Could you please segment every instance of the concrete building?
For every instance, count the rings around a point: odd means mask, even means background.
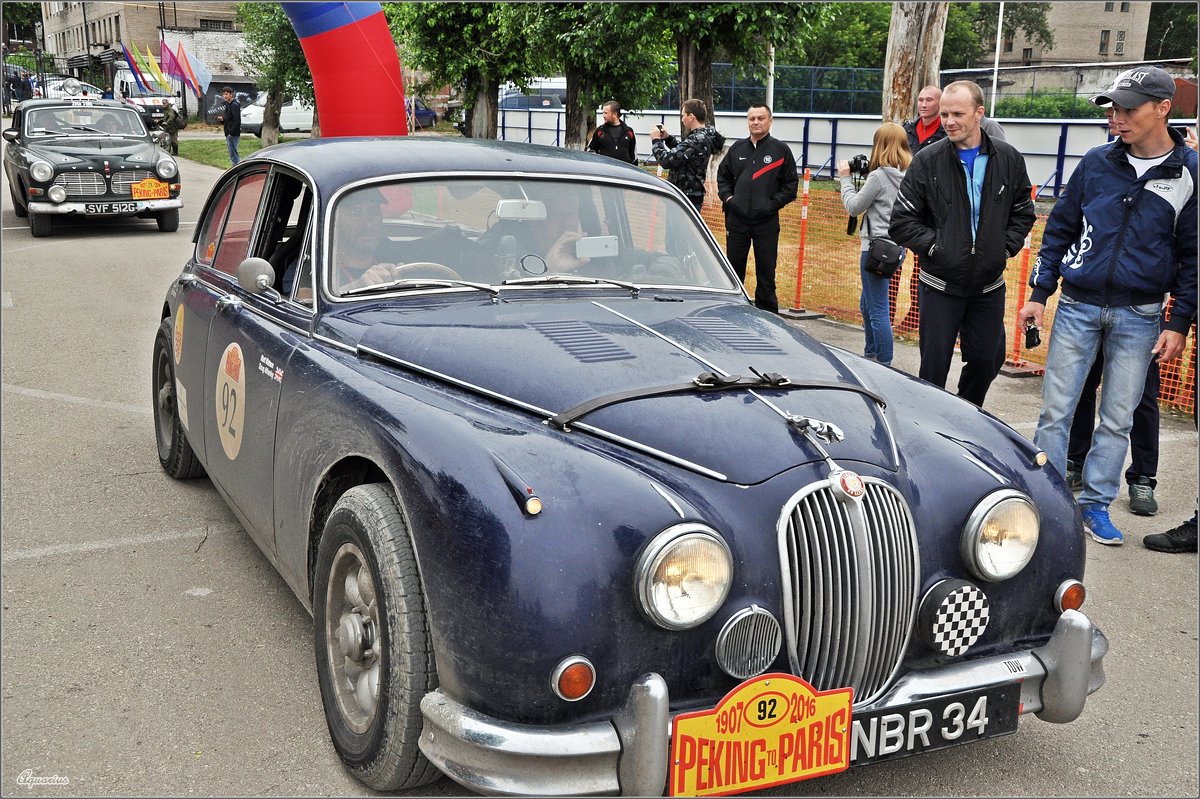
[[[42,2],[43,39],[45,52],[54,58],[57,66],[78,74],[100,68],[111,78],[111,64],[122,57],[121,44],[136,44],[144,51],[147,46],[157,58],[163,29],[234,34],[240,40],[235,15],[235,2]]]
[[[1147,51],[1154,53],[1148,42],[1148,27],[1152,3],[1123,0],[1110,0],[1105,2],[1054,2],[1048,4],[1047,23],[1054,36],[1054,48],[1047,49],[1030,41],[1021,33],[1006,38],[1001,45],[1000,66],[1018,66],[1107,62],[1136,62],[1145,60]],[[985,59],[986,65],[994,62],[994,40]]]

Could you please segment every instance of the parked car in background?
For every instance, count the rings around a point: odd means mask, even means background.
[[[28,217],[31,233],[37,238],[51,235],[53,218],[68,215],[97,216],[132,216],[155,219],[160,231],[171,232],[178,230],[181,186],[177,162],[154,142],[140,115],[126,104],[110,100],[42,99],[23,102],[14,112],[12,126],[2,132],[5,141],[4,164],[16,216]]]
[[[555,93],[526,93],[519,91],[511,91],[501,97],[498,106],[500,110],[558,109],[563,107],[562,99]]]
[[[1081,611],[1086,550],[1080,513],[1062,477],[1027,439],[975,405],[896,370],[820,343],[775,314],[755,309],[706,223],[677,188],[628,164],[560,148],[439,136],[303,140],[257,151],[218,179],[198,220],[194,250],[164,296],[151,362],[158,461],[176,479],[206,474],[314,619],[316,674],[333,746],[352,774],[376,791],[420,787],[444,773],[479,793],[524,795],[736,793],[1015,732],[1021,714],[1070,723],[1104,682],[1105,637]],[[995,768],[996,749],[985,749],[976,767]]]
[[[314,117],[314,111],[312,106],[299,99],[285,96],[280,113],[280,132],[311,132]],[[242,109],[242,133],[261,137],[266,101],[265,91],[251,104]],[[430,128],[436,125],[438,118],[437,113],[431,109],[419,98],[409,98],[414,107],[413,118],[413,126],[417,129]]]
[[[39,96],[50,98],[81,98],[100,99],[104,89],[91,84],[80,81],[72,77],[63,78],[57,77],[53,79],[48,79],[44,88]]]

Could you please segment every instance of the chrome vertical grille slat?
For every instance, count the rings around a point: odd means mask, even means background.
[[[890,685],[907,645],[916,610],[918,579],[918,553],[912,518],[901,495],[878,479],[865,479],[865,494],[857,501],[835,492],[829,480],[814,484],[798,493],[785,510],[780,547],[788,613],[785,631],[790,667],[820,691],[849,686],[855,689],[855,705],[870,702]]]
[[[72,172],[58,174],[53,184],[61,186],[66,190],[68,196],[98,196],[107,193],[107,184],[103,175],[95,172]]]
[[[153,172],[146,170],[131,170],[114,173],[111,178],[113,194],[128,195],[132,194],[131,185],[149,178],[155,177]]]

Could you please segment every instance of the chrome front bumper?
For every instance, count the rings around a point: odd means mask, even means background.
[[[131,213],[153,212],[183,207],[183,201],[179,198],[171,199],[139,200],[100,200],[95,203],[69,202],[58,203],[39,201],[32,201],[28,203],[28,210],[33,213],[44,214],[78,214],[87,215],[86,206],[103,203],[128,202],[133,202],[137,204],[137,210],[133,212],[123,212],[104,214],[91,213],[95,216],[109,216],[124,215]]]
[[[660,795],[666,787],[671,730],[668,692],[664,679],[651,672],[635,681],[624,708],[609,721],[551,727],[515,724],[491,718],[462,705],[438,690],[425,696],[420,705],[425,719],[419,749],[445,774],[476,793],[505,795]],[[1068,610],[1062,614],[1048,643],[1035,649],[907,674],[868,709],[875,710],[1014,681],[1021,681],[1021,713],[1034,713],[1043,720],[1056,723],[1072,722],[1082,712],[1087,696],[1100,688],[1105,680],[1102,660],[1110,647],[1106,638],[1082,612]]]

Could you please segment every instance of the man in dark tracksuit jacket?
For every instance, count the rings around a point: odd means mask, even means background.
[[[748,109],[747,118],[750,137],[733,143],[717,170],[718,195],[725,213],[727,254],[740,279],[745,283],[748,255],[752,244],[754,250],[756,283],[754,302],[756,307],[778,313],[779,309],[775,283],[779,234],[779,209],[796,199],[799,183],[794,155],[787,144],[768,135],[772,120],[771,109],[763,104],[753,104]]]
[[[959,81],[947,86],[941,99],[941,117],[948,136],[917,153],[903,180],[892,211],[890,238],[916,252],[921,261],[919,342],[921,357],[919,378],[945,389],[956,340],[960,338],[963,364],[957,394],[982,408],[988,390],[1003,364],[1006,344],[1004,324],[1006,260],[1018,254],[1036,218],[1026,166],[1020,153],[1005,142],[992,139],[979,128],[983,113],[982,91],[973,82]]]
[[[587,150],[632,164],[636,164],[636,147],[634,131],[620,119],[620,104],[615,101],[607,101],[603,107],[604,124],[596,128],[587,145]]]

